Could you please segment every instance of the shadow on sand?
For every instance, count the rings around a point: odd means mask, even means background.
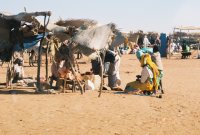
[[[36,94],[35,90],[23,90],[9,89],[0,89],[0,94]]]

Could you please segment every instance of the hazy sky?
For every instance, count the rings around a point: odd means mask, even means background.
[[[168,33],[173,31],[173,27],[178,26],[200,26],[200,13],[199,15],[200,0],[2,0],[0,7],[0,12],[4,11],[16,14],[23,11],[26,6],[27,12],[40,11],[45,11],[49,10],[53,12],[51,20],[58,20],[60,16],[63,19],[72,19],[70,18],[79,19],[93,19],[103,24],[112,22],[116,23],[118,27],[123,31],[129,32],[130,31],[136,31],[140,29],[146,31],[151,31],[164,32]]]

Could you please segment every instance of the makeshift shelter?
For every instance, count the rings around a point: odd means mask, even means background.
[[[56,29],[50,29],[56,31],[57,30],[55,35],[59,34],[59,32],[62,33],[64,32],[66,35],[68,34],[71,38],[67,39],[71,42],[66,46],[62,46],[62,48],[58,48],[57,50],[58,54],[54,57],[61,57],[67,61],[81,89],[81,94],[83,90],[82,90],[80,82],[77,77],[75,70],[77,63],[76,65],[76,60],[73,55],[75,52],[80,51],[85,55],[89,57],[91,56],[91,55],[99,58],[100,60],[101,69],[100,73],[101,77],[101,84],[99,92],[99,96],[100,98],[103,82],[103,60],[100,56],[100,52],[105,52],[109,47],[113,48],[123,43],[125,38],[120,32],[116,30],[116,26],[112,23],[101,26],[94,26],[96,25],[89,26],[85,29],[81,29],[82,24],[77,26],[81,26],[77,28],[74,26],[69,26],[67,23],[67,26],[66,25],[66,23],[62,23],[63,25],[59,27],[58,26],[54,27]],[[64,27],[68,27],[72,27],[73,30],[67,33]],[[116,36],[115,38],[112,42],[112,38],[115,34]],[[65,40],[67,37],[67,36],[66,37],[65,35]],[[58,38],[60,39],[59,35]]]
[[[49,11],[47,12],[33,12],[31,13],[23,12],[16,15],[8,15],[1,13],[0,16],[0,58],[2,61],[6,61],[10,62],[8,66],[8,70],[7,81],[7,86],[9,82],[11,86],[11,84],[10,80],[11,80],[12,69],[11,68],[13,63],[12,58],[14,52],[16,51],[20,51],[35,45],[38,41],[42,40],[45,36],[46,26],[48,23],[49,19],[49,17],[47,22],[46,21],[47,17],[51,16],[51,12]],[[40,56],[39,54],[38,63],[38,73],[37,77],[38,85],[38,89],[40,89],[40,80],[39,82],[40,74]],[[34,18],[38,16],[44,16],[44,26],[43,26]],[[39,53],[41,52],[41,44],[40,46]]]
[[[66,41],[67,39],[68,45],[64,45],[60,46],[58,44],[54,44],[53,48],[54,52],[54,61],[56,62],[60,59],[65,60],[66,64],[65,66],[72,71],[76,81],[78,84],[82,94],[83,94],[83,87],[82,87],[80,82],[77,77],[76,72],[77,70],[79,73],[78,64],[75,58],[74,57],[74,53],[75,53],[80,50],[76,47],[76,49],[75,50],[75,46],[77,46],[77,42],[76,44],[72,39],[76,34],[78,32],[78,28],[79,30],[83,30],[82,26],[86,26],[87,24],[87,28],[91,26],[88,25],[95,25],[94,21],[90,20],[82,20],[78,19],[80,20],[61,20],[56,23],[50,23],[50,25],[48,25],[47,29],[52,32],[55,37],[58,38],[61,43],[64,42],[63,44],[66,44]]]
[[[72,40],[79,44],[74,48],[79,48],[82,52],[84,54],[88,56],[91,56],[92,54],[96,54],[100,61],[100,68],[101,84],[99,92],[99,98],[101,95],[101,93],[103,85],[103,71],[104,67],[103,66],[104,61],[105,53],[107,49],[111,49],[113,50],[121,44],[124,43],[127,38],[118,30],[116,29],[116,25],[112,23],[96,27],[92,27],[88,29],[78,32],[74,38]],[[102,55],[100,56],[100,51]]]

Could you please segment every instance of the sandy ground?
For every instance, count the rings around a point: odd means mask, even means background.
[[[0,90],[0,135],[81,135],[200,135],[200,94],[199,90],[200,86],[200,60],[196,59],[188,59],[184,60],[174,58],[176,59],[163,59],[164,69],[164,73],[165,75],[163,80],[165,93],[162,99],[148,96],[143,96],[122,94],[108,91],[103,93],[101,98],[98,98],[98,91],[87,91],[82,95],[78,92],[74,93],[56,94],[57,95],[34,94],[31,92],[27,91],[22,94],[9,94],[3,90]],[[141,69],[139,63],[134,55],[124,55],[121,60],[121,70],[122,87],[124,88],[127,82],[135,80],[135,75],[139,74]],[[26,73],[36,75],[36,67],[25,67]],[[6,69],[4,66],[0,71],[0,80],[4,82]],[[86,64],[81,64],[82,70],[89,69],[89,60]],[[42,69],[42,74],[44,74],[44,69]]]

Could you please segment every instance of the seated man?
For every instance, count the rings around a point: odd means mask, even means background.
[[[17,58],[14,62],[14,75],[12,83],[16,83],[19,81],[17,80],[22,80],[24,76],[23,61],[23,59]]]
[[[59,72],[62,67],[63,69],[64,61],[59,60],[56,62],[57,61],[53,61],[51,68],[51,73],[52,73],[50,81],[50,87],[52,87],[54,79],[56,82],[56,89],[60,88],[59,87],[59,81],[60,73]]]

